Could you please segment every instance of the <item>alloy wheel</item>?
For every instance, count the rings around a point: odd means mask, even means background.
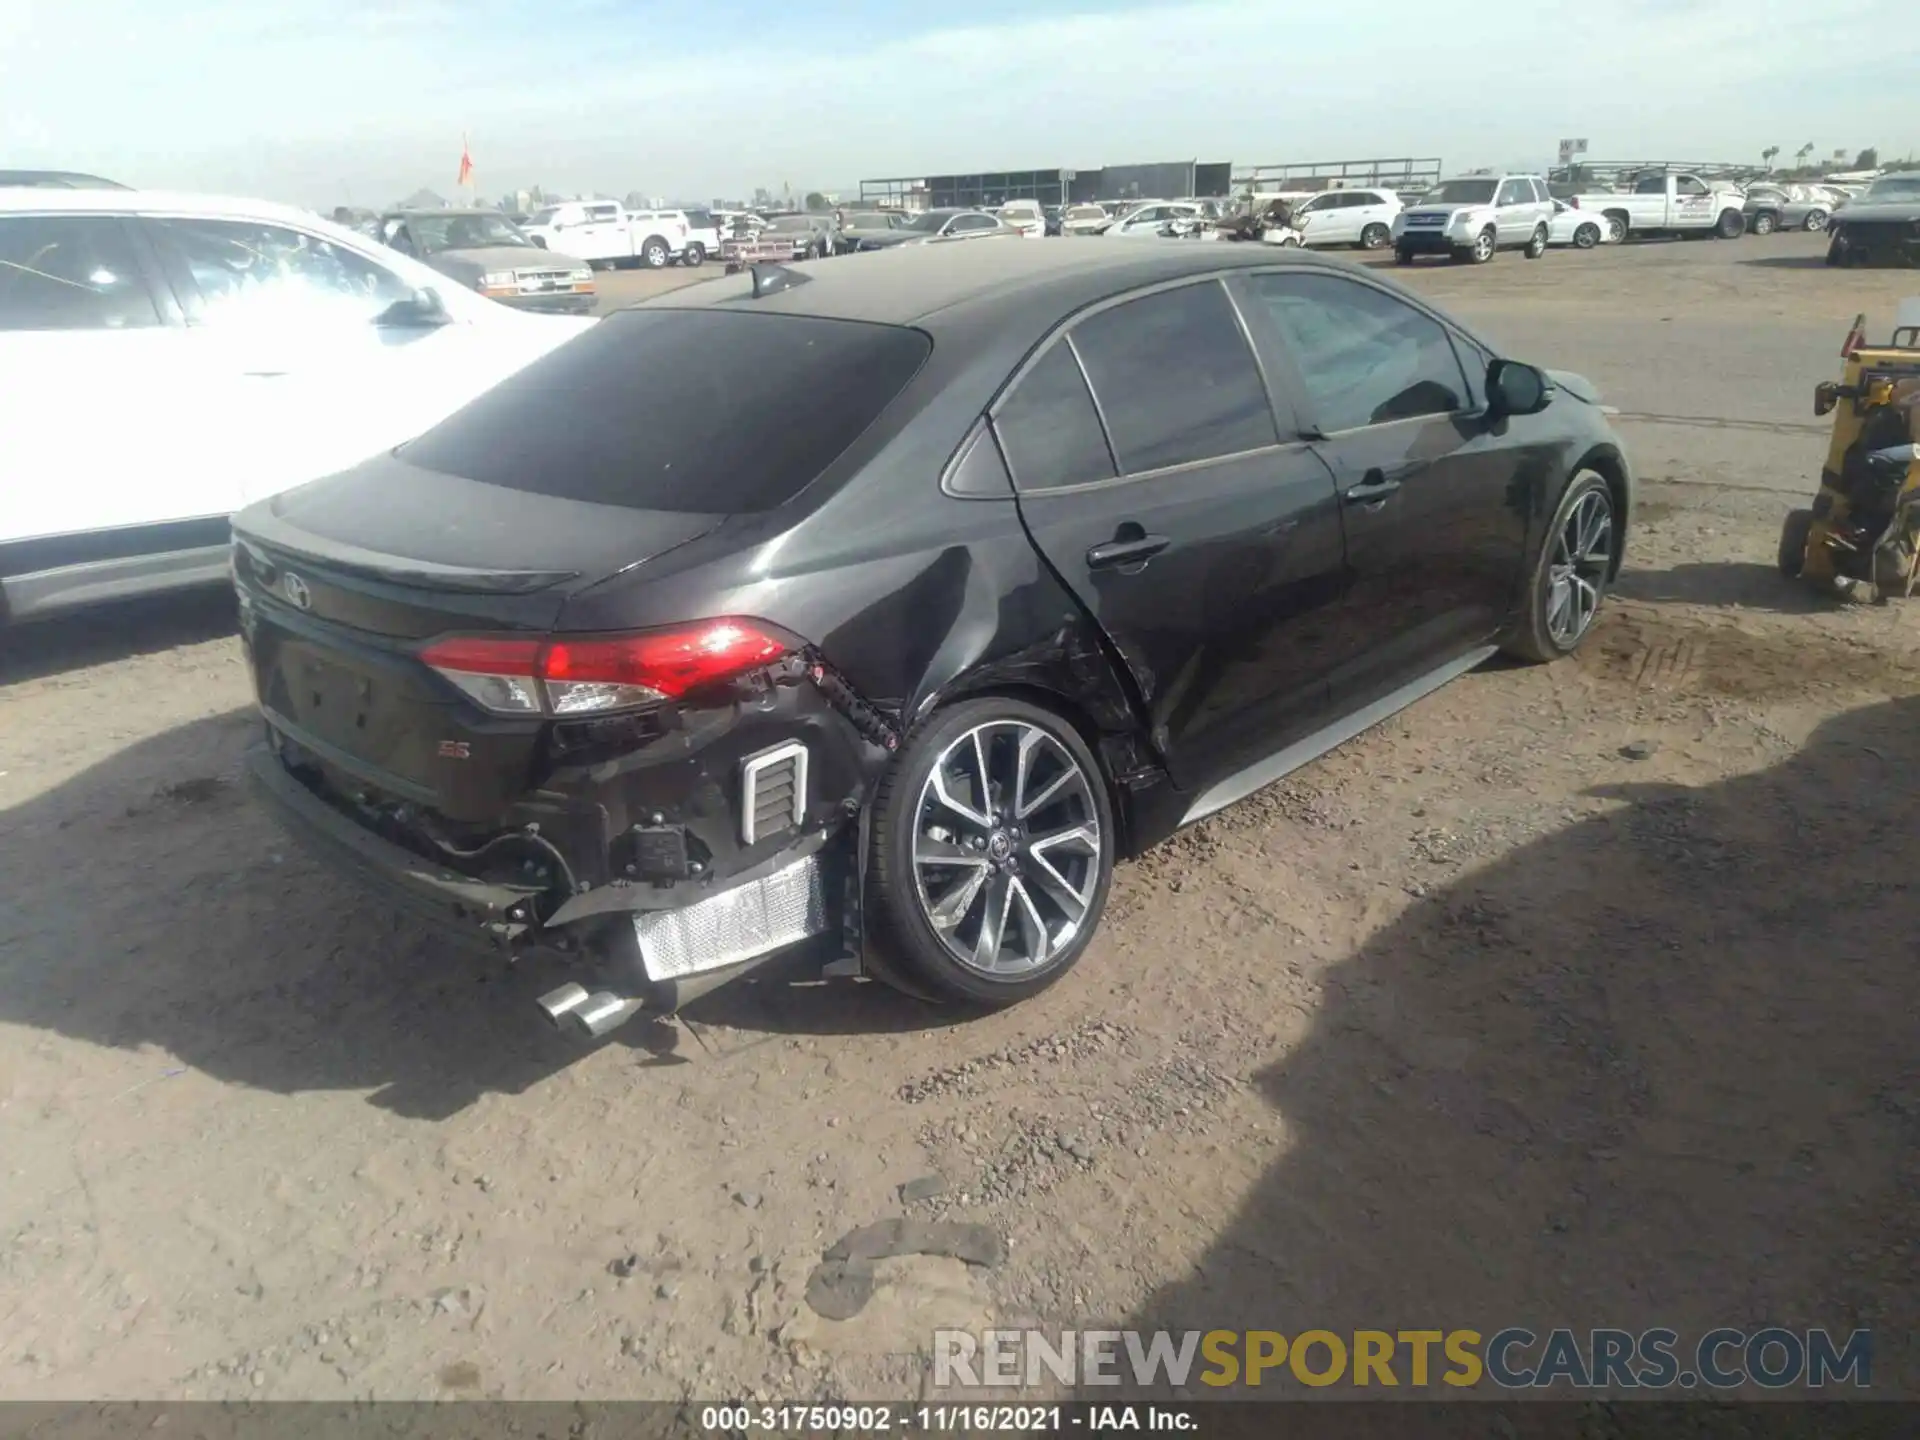
[[[1581,496],[1562,522],[1549,566],[1546,627],[1552,640],[1563,650],[1572,648],[1590,627],[1599,607],[1601,592],[1611,565],[1613,532],[1611,503],[1605,490],[1596,488]]]
[[[1818,210],[1814,210],[1807,215],[1804,222],[1805,229],[1810,232],[1818,232],[1824,230],[1828,222],[1828,216],[1826,212]]]
[[[915,890],[923,914],[949,954],[967,969],[1001,980],[1028,976],[1047,968],[1076,941],[1099,889],[1107,840],[1101,829],[1092,780],[1065,745],[1039,726],[1023,720],[997,720],[971,727],[942,749],[922,787],[915,807],[912,850]]]
[[[1494,252],[1496,242],[1492,230],[1484,231],[1476,238],[1473,248],[1473,254],[1476,262],[1483,262],[1491,258]]]

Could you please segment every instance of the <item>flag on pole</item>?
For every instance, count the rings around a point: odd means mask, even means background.
[[[472,178],[473,166],[467,139],[463,134],[463,145],[456,185],[461,186],[467,186]]]

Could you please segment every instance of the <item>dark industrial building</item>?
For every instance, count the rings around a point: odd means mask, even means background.
[[[861,204],[908,208],[993,208],[1015,199],[1033,199],[1046,206],[1089,201],[1229,195],[1233,170],[1229,162],[1205,163],[1190,160],[1077,170],[1061,168],[866,180],[861,182]]]

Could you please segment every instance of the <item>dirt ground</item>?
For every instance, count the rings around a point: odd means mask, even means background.
[[[1809,239],[1644,246],[1411,277],[1527,358],[1586,371],[1611,395],[1648,482],[1620,593],[1579,658],[1547,669],[1488,667],[1118,873],[1103,931],[1073,976],[1022,1009],[958,1018],[866,985],[736,985],[676,1023],[634,1026],[589,1049],[546,1029],[532,1006],[553,973],[481,969],[381,911],[283,839],[238,784],[251,692],[219,597],[6,636],[0,697],[0,1395],[12,1397],[902,1398],[922,1393],[926,1337],[937,1323],[1303,1328],[1872,1327],[1876,1392],[1920,1392],[1920,1160],[1913,784],[1920,760],[1916,611],[1815,602],[1771,568],[1780,515],[1812,483],[1821,448],[1808,401],[1856,310],[1888,316],[1907,276],[1825,272]],[[854,1226],[899,1215],[979,1221],[1006,1238],[1004,1264],[891,1260],[865,1310],[830,1322],[803,1299],[821,1251]],[[934,1174],[943,1192],[903,1203],[897,1187]]]

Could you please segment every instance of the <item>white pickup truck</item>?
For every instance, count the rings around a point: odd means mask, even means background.
[[[617,201],[574,201],[552,204],[537,212],[522,229],[538,245],[585,260],[591,265],[624,266],[636,261],[659,270],[687,253],[689,225],[681,212],[626,211]]]
[[[1577,209],[1592,212],[1607,218],[1611,232],[1607,238],[1617,241],[1633,236],[1667,234],[1710,235],[1731,240],[1745,231],[1744,195],[1733,186],[1711,184],[1690,173],[1651,171],[1635,176],[1628,190],[1577,195],[1567,202]]]

